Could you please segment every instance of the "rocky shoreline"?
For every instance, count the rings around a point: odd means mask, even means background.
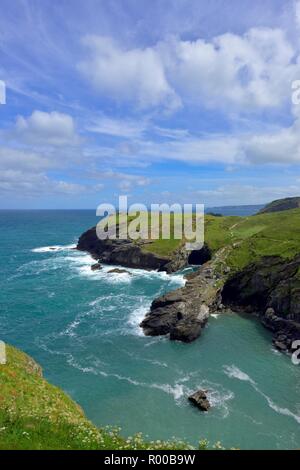
[[[207,262],[194,273],[186,276],[187,280],[185,286],[156,299],[152,303],[150,310],[140,325],[143,329],[145,335],[153,336],[170,334],[170,340],[177,340],[185,342],[192,342],[200,336],[203,328],[208,320],[210,313],[214,312],[222,308],[221,299],[221,291],[219,284],[220,278],[214,273],[214,262]]]
[[[172,273],[184,268],[191,264],[201,264],[210,259],[211,255],[209,248],[205,245],[202,249],[195,252],[188,252],[182,244],[168,256],[161,256],[147,250],[147,246],[150,242],[147,240],[109,240],[100,240],[97,235],[95,226],[82,234],[78,241],[77,250],[88,252],[100,263],[119,265],[129,268],[136,268],[148,270],[153,270],[164,271],[168,273]]]
[[[278,256],[265,257],[237,272],[231,273],[225,259],[232,248],[229,244],[212,255],[207,245],[197,252],[190,253],[182,246],[173,252],[171,256],[159,256],[145,249],[146,241],[110,240],[99,240],[93,227],[80,237],[77,249],[89,252],[98,263],[117,264],[124,267],[163,271],[170,273],[175,272],[189,265],[192,260],[202,264],[194,273],[187,275],[185,286],[164,295],[154,300],[149,311],[140,325],[147,336],[169,335],[170,340],[176,340],[188,343],[197,339],[208,321],[210,314],[228,309],[245,312],[257,316],[263,325],[273,333],[274,346],[281,351],[292,352],[293,342],[300,339],[300,254],[292,260],[286,261]]]

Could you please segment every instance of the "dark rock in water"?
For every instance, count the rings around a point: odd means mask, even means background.
[[[283,351],[290,350],[293,341],[300,339],[300,278],[299,274],[300,266],[300,255],[297,255],[293,260],[285,260],[278,256],[266,257],[248,266],[238,273],[232,276],[225,284],[222,293],[222,302],[233,309],[241,309],[245,311],[259,313],[262,324],[274,333],[274,343],[277,348]]]
[[[170,340],[175,340],[184,342],[188,343],[192,342],[198,338],[201,334],[203,324],[201,321],[197,321],[193,320],[182,320],[178,321],[176,325],[170,329]]]
[[[92,265],[91,268],[92,271],[101,270],[102,268],[101,264],[100,263],[96,263]]]
[[[200,390],[196,392],[188,397],[189,401],[192,403],[201,410],[204,411],[208,411],[211,407],[211,406],[208,399],[207,398],[206,392],[202,390]]]
[[[110,273],[116,273],[121,274],[126,273],[130,275],[132,274],[126,270],[122,269],[116,268],[114,269],[113,269],[107,272]]]
[[[278,341],[274,341],[274,344],[277,349],[281,351],[286,351],[287,349],[287,345],[285,343]]]

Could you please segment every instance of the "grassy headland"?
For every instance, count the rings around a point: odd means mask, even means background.
[[[265,213],[247,217],[228,216],[222,217],[218,217],[210,215],[205,215],[205,241],[213,253],[215,253],[222,248],[227,250],[226,263],[234,270],[240,269],[264,256],[278,255],[285,259],[292,259],[300,250],[300,209],[295,209],[282,212]],[[157,254],[170,254],[182,244],[182,240],[175,240],[171,238],[170,240],[159,239],[145,245],[144,249]]]

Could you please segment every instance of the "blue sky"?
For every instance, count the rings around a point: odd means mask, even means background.
[[[0,208],[94,208],[102,202],[116,202],[119,194],[128,194],[130,202],[153,203],[203,203],[208,206],[264,203],[276,198],[300,195],[300,106],[292,103],[291,82],[300,79],[300,3],[292,0],[250,0],[151,0],[51,0],[1,0],[0,33],[0,79],[6,83],[6,104],[0,106]]]

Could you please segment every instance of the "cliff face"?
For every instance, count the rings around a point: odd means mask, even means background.
[[[288,198],[277,200],[276,200],[267,205],[259,211],[259,214],[267,213],[284,211],[294,209],[296,209],[300,207],[300,197],[290,197],[292,198]]]
[[[167,264],[172,261],[171,257],[167,257],[159,256],[153,253],[143,250],[143,242],[141,241],[133,242],[129,240],[100,240],[97,236],[95,226],[81,235],[78,242],[77,249],[81,251],[88,251],[93,257],[101,262],[109,264],[118,264],[125,267],[149,269],[168,270]]]
[[[240,309],[258,314],[263,324],[274,333],[274,342],[277,347],[282,350],[291,349],[293,341],[300,339],[300,255],[297,255],[293,260],[284,260],[279,257],[264,257],[259,261],[248,266],[228,280],[225,284],[222,293],[222,300],[224,304],[234,309]]]
[[[201,264],[210,259],[211,255],[210,251],[206,245],[203,249],[196,252],[191,252],[187,251],[182,243],[178,243],[177,247],[167,255],[161,255],[146,249],[151,245],[151,241],[143,240],[138,240],[134,241],[130,240],[100,240],[97,236],[95,226],[81,235],[78,242],[77,249],[81,251],[87,251],[96,259],[101,263],[121,265],[125,267],[154,270],[165,271],[169,273],[175,272],[191,264]]]

